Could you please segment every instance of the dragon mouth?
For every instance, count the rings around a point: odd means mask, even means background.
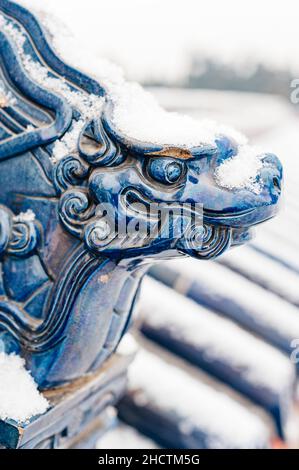
[[[202,224],[198,226],[190,225],[187,231],[182,238],[178,238],[175,243],[175,247],[178,252],[200,259],[211,259],[219,256],[230,247],[241,245],[249,241],[252,236],[252,231],[250,227],[246,226],[235,227],[229,224],[217,223],[217,220],[230,219],[247,216],[256,210],[254,209],[240,211],[229,213],[230,212],[222,213],[204,210]],[[159,222],[159,214],[151,211],[152,201],[137,189],[128,186],[121,194],[121,202],[127,213],[134,217],[146,217],[150,224]],[[158,231],[157,236],[159,237]]]
[[[218,211],[208,210],[204,209],[204,214],[206,219],[221,219],[225,218],[228,219],[238,217],[242,217],[252,213],[256,210],[255,208],[251,208],[249,209],[237,211]]]
[[[254,223],[248,223],[247,219],[253,217],[257,210],[256,208],[251,208],[246,210],[234,211],[229,211],[221,212],[210,210],[204,210],[204,219],[206,223],[213,225],[221,226],[231,230],[231,235],[230,246],[240,246],[248,242],[252,239],[253,235],[253,229]],[[259,220],[256,224],[261,223]]]
[[[203,209],[204,221],[209,224],[221,225],[231,227],[233,230],[236,229],[243,231],[248,231],[252,227],[260,224],[269,220],[275,216],[280,206],[276,205],[267,204],[259,207],[254,207],[249,209],[238,211],[227,211],[223,212]]]

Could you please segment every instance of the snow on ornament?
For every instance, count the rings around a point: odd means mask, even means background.
[[[220,166],[218,166],[215,172],[215,177],[219,186],[232,190],[237,189],[246,189],[258,194],[261,192],[262,187],[261,182],[257,179],[264,165],[262,159],[264,155],[259,149],[248,145],[244,145],[239,147],[237,155],[225,160]]]
[[[43,413],[49,408],[49,404],[42,394],[38,391],[37,386],[29,371],[25,367],[25,360],[14,354],[8,355],[1,351],[0,356],[0,420],[12,419],[18,423],[25,423],[35,416]]]

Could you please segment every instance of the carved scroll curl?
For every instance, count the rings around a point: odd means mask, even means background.
[[[0,255],[7,254],[20,257],[29,255],[36,248],[39,238],[39,232],[35,221],[24,215],[15,216],[10,210],[3,206],[0,206]]]
[[[231,228],[222,226],[218,226],[207,224],[203,224],[204,232],[202,238],[201,248],[198,250],[190,250],[189,254],[199,259],[210,259],[220,255],[222,253],[230,246],[232,236],[232,232]]]
[[[90,197],[88,189],[80,188],[68,189],[61,197],[59,204],[59,214],[61,221],[67,230],[74,236],[82,239],[87,224],[95,214],[96,207]]]
[[[92,251],[98,253],[109,245],[116,237],[113,227],[109,224],[107,220],[100,219],[94,221],[87,225],[84,235],[86,246]]]
[[[54,184],[58,194],[62,194],[65,191],[74,186],[81,185],[84,180],[88,177],[89,173],[89,165],[83,161],[78,156],[74,155],[69,155],[58,162],[54,170]]]

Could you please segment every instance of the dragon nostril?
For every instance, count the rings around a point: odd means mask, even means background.
[[[278,189],[280,192],[281,188],[280,179],[278,177],[274,176],[273,179],[273,184],[274,188]]]

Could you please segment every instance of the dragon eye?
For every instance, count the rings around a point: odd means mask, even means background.
[[[184,172],[184,164],[181,162],[175,161],[169,158],[164,158],[162,159],[153,159],[149,162],[148,171],[150,176],[157,181],[163,184],[173,184],[180,180],[181,177]]]

